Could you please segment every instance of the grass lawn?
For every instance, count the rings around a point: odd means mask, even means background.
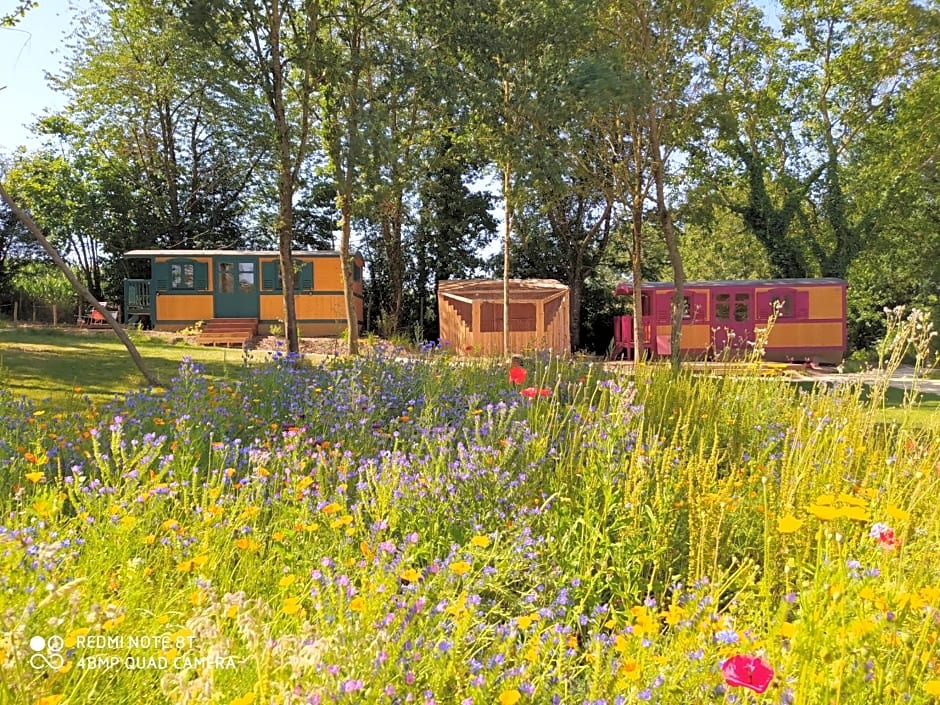
[[[56,406],[69,406],[79,393],[99,402],[146,385],[124,346],[110,330],[84,330],[43,327],[18,327],[0,326],[0,382],[16,395],[23,395],[35,402],[51,403]],[[167,339],[144,333],[133,333],[132,337],[141,355],[162,382],[168,383],[185,357],[202,363],[210,376],[224,377],[233,366],[240,366],[243,362],[241,350],[172,343]]]

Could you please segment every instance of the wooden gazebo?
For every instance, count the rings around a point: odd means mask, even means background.
[[[463,354],[501,354],[503,350],[503,280],[446,280],[438,283],[438,303],[441,340],[449,343],[453,349]],[[570,354],[570,320],[568,287],[555,280],[543,279],[509,281],[509,338],[510,352],[517,353],[529,350],[544,350],[562,354]]]

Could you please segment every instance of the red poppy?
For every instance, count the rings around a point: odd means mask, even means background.
[[[744,687],[760,694],[765,692],[774,677],[774,669],[759,657],[740,654],[727,659],[722,665],[721,670],[725,680],[729,686]]]
[[[529,387],[519,390],[521,394],[529,399],[533,399],[539,396],[542,397],[547,397],[551,394],[551,390],[546,388],[541,388]]]
[[[872,538],[875,538],[881,547],[886,550],[891,550],[898,546],[900,542],[896,537],[894,531],[887,525],[881,523],[877,523],[872,526],[870,534]]]
[[[512,384],[521,385],[525,381],[527,374],[527,370],[523,367],[514,364],[509,371],[509,379]]]

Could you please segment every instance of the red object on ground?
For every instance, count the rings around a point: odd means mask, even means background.
[[[774,677],[774,669],[759,657],[740,654],[727,659],[722,665],[721,670],[725,680],[729,686],[744,687],[760,694],[765,692]]]

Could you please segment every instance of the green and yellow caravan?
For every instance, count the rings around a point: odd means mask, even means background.
[[[132,250],[125,253],[128,271],[144,274],[149,269],[149,278],[129,278],[124,281],[125,323],[165,331],[178,331],[195,325],[199,322],[224,321],[251,323],[258,334],[270,334],[272,326],[283,326],[284,310],[278,251],[186,250]],[[297,324],[302,337],[337,336],[347,327],[342,280],[340,254],[335,251],[295,251],[293,255],[295,274],[295,300]],[[363,258],[355,254],[353,288],[358,319],[363,319],[362,277]]]

